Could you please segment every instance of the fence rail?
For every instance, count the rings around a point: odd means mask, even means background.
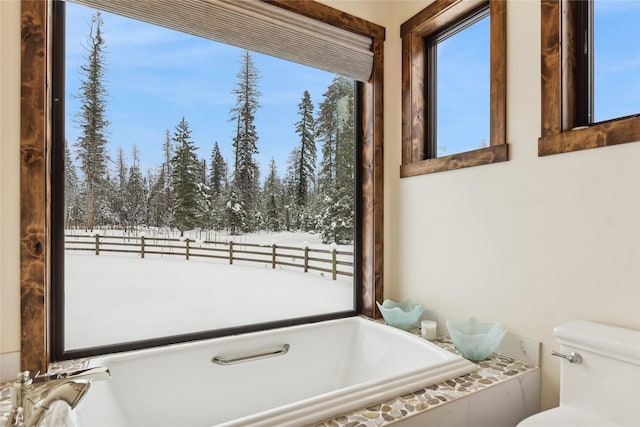
[[[332,280],[336,280],[338,275],[353,277],[353,252],[331,249],[317,249],[284,245],[228,242],[191,240],[187,238],[183,239],[136,236],[96,236],[67,234],[65,238],[65,250],[76,251],[91,251],[97,256],[104,252],[109,253],[136,253],[143,259],[147,255],[178,256],[183,257],[187,260],[191,258],[202,258],[226,260],[231,266],[236,261],[261,263],[270,264],[274,270],[277,266],[300,268],[306,273],[310,270],[332,274]],[[350,271],[340,270],[339,266],[351,267]]]

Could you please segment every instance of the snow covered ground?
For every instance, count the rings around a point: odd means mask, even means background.
[[[270,264],[228,264],[202,259],[185,260],[177,257],[149,256],[143,259],[133,254],[108,253],[97,256],[89,252],[65,251],[65,349],[75,349],[165,336],[353,309],[353,278],[341,276],[335,281],[316,273],[305,273],[298,269],[271,268]],[[268,242],[277,237],[278,244],[285,244],[283,236],[268,236],[262,235],[244,241]],[[306,237],[292,232],[287,243],[302,244]],[[309,234],[306,238],[310,247],[325,247]]]

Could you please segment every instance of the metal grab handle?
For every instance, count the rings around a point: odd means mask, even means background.
[[[570,363],[574,364],[578,364],[582,363],[582,359],[581,355],[575,352],[573,352],[567,356],[567,355],[554,351],[552,351],[551,354],[565,359],[569,361]]]
[[[211,362],[216,364],[223,365],[228,365],[251,361],[265,358],[278,356],[286,354],[290,348],[290,344],[284,344],[280,349],[274,349],[266,350],[262,352],[245,355],[234,356],[230,357],[214,356],[211,360]]]

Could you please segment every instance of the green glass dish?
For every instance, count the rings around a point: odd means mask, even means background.
[[[396,327],[403,330],[409,330],[416,325],[416,323],[422,314],[424,309],[423,305],[419,304],[420,305],[413,304],[410,299],[400,302],[396,302],[387,298],[382,304],[376,302],[377,305],[384,319],[388,325]]]
[[[473,316],[466,320],[460,320],[448,319],[446,323],[450,336],[456,348],[462,356],[469,360],[476,361],[480,361],[486,359],[495,349],[500,343],[506,333],[501,323],[497,322],[480,322]]]

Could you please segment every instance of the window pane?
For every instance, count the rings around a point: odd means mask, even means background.
[[[640,113],[640,2],[623,0],[594,0],[594,121],[597,122]]]
[[[490,18],[488,16],[437,44],[437,156],[441,156],[463,152],[489,146],[490,103]]]
[[[66,137],[68,150],[65,164],[65,350],[69,350],[354,310],[354,191],[354,82],[344,77],[103,12],[100,18],[102,46],[99,42],[97,11],[67,2],[66,41]],[[92,55],[99,44],[100,55]]]

